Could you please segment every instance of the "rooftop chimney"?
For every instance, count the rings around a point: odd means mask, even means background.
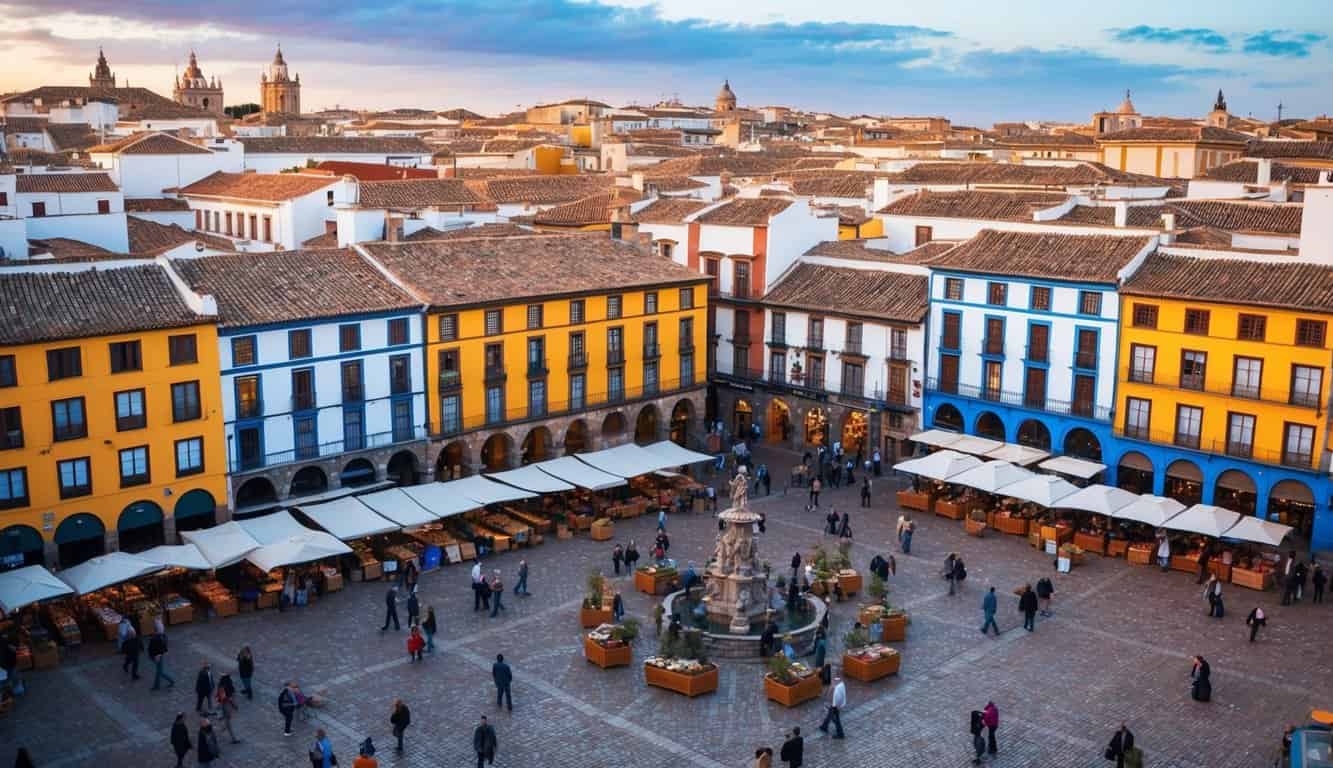
[[[1324,170],[1319,173],[1318,184],[1305,186],[1299,245],[1300,260],[1329,265],[1333,265],[1333,178],[1333,171]]]
[[[1256,183],[1261,186],[1266,186],[1271,183],[1272,169],[1272,160],[1268,158],[1259,158],[1257,161],[1256,175],[1257,173]]]
[[[1127,226],[1128,214],[1128,203],[1125,201],[1117,201],[1114,205],[1114,226],[1118,228],[1123,228]]]

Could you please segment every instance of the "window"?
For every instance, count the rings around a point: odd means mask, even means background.
[[[984,346],[985,355],[1004,355],[1004,319],[993,318],[986,318]]]
[[[244,469],[250,469],[263,466],[266,458],[263,452],[263,432],[262,427],[252,425],[237,429],[237,458],[239,466]]]
[[[1080,369],[1095,370],[1098,366],[1098,332],[1090,329],[1080,329],[1077,333],[1077,338],[1075,356],[1075,367]]]
[[[122,488],[150,483],[150,473],[147,446],[139,446],[119,451],[120,469],[120,484]]]
[[[1085,315],[1100,316],[1102,303],[1102,293],[1095,291],[1081,291],[1079,295],[1079,313]]]
[[[1130,382],[1152,383],[1154,379],[1155,367],[1155,358],[1156,348],[1151,346],[1131,344],[1131,365],[1129,376]]]
[[[1027,359],[1032,362],[1043,363],[1049,362],[1049,336],[1050,326],[1043,324],[1031,324],[1029,328],[1029,333],[1027,353]]]
[[[907,331],[899,328],[890,328],[890,358],[897,360],[908,360],[907,345]]]
[[[313,415],[293,418],[294,438],[294,451],[296,458],[301,459],[313,458],[319,456],[319,450],[316,419]]]
[[[576,324],[581,324],[585,322],[586,310],[585,300],[580,299],[576,300],[571,300],[569,306],[569,322],[571,325]]]
[[[458,314],[448,314],[440,317],[439,322],[439,335],[441,341],[452,341],[458,339]]]
[[[390,394],[405,394],[411,392],[410,355],[394,355],[389,358]]]
[[[608,370],[608,400],[612,402],[617,402],[624,399],[624,373],[622,368],[614,368]]]
[[[1207,335],[1209,331],[1210,313],[1208,310],[1193,309],[1187,309],[1185,313],[1184,328],[1185,333],[1201,335]]]
[[[1087,417],[1092,417],[1095,409],[1095,393],[1096,377],[1089,375],[1075,375],[1074,380],[1074,397],[1072,405],[1072,414]]]
[[[387,327],[388,344],[394,346],[403,345],[409,343],[409,330],[408,319],[404,318],[397,318],[388,320]]]
[[[328,190],[326,194],[326,205],[331,208],[334,204],[334,190]]]
[[[586,406],[586,379],[584,374],[579,373],[570,375],[569,396],[569,405],[571,410],[580,410]]]
[[[27,506],[29,501],[26,483],[26,469],[22,468],[0,470],[0,509],[8,509]]]
[[[227,212],[225,215],[225,234],[229,236],[233,235],[233,224],[232,226],[233,217],[231,212]]]
[[[249,235],[250,239],[257,239],[258,237],[257,215],[252,214],[248,217],[249,221]]]
[[[643,357],[653,359],[660,357],[660,348],[658,334],[658,326],[656,322],[644,323],[643,330],[643,345],[644,343]]]
[[[720,260],[713,258],[709,258],[704,260],[705,268],[705,274],[711,278],[709,289],[710,295],[718,294],[720,287]]]
[[[543,306],[540,304],[527,305],[526,313],[528,329],[540,329],[543,325]]]
[[[1150,400],[1130,397],[1126,402],[1125,436],[1136,439],[1147,439],[1149,435],[1150,424],[1151,404]]]
[[[608,329],[607,334],[607,359],[608,365],[613,365],[625,362],[624,361],[623,328],[617,327]]]
[[[810,318],[809,323],[807,345],[807,349],[823,350],[823,332],[824,322],[822,318]]]
[[[808,364],[809,368],[807,372],[806,378],[808,386],[815,389],[822,389],[824,381],[824,358],[820,355],[816,355],[808,357]]]
[[[252,336],[234,337],[231,342],[233,367],[254,365],[256,361],[256,337]]]
[[[1325,343],[1327,322],[1305,319],[1298,319],[1296,329],[1295,344],[1302,346],[1323,347]]]
[[[1051,304],[1051,288],[1042,286],[1032,286],[1030,294],[1030,309],[1040,311],[1049,311]]]
[[[689,309],[693,308],[693,287],[688,287],[679,289],[679,301],[680,309]]]
[[[946,278],[945,283],[945,298],[948,300],[958,301],[962,300],[963,296],[964,281],[959,278]]]
[[[1228,417],[1228,428],[1226,450],[1227,455],[1249,458],[1252,454],[1256,419],[1253,415],[1230,413]]]
[[[173,335],[168,337],[169,357],[169,364],[173,366],[198,363],[197,348],[197,340],[195,334],[183,334],[181,335]]]
[[[412,439],[415,431],[412,422],[412,401],[408,399],[395,400],[391,405],[391,429],[392,438],[395,443],[407,441]]]
[[[485,335],[497,335],[503,332],[503,318],[501,310],[486,310],[485,315]]]
[[[22,448],[24,444],[21,414],[21,407],[10,407],[0,408],[0,450],[6,450]]]
[[[33,218],[38,218],[46,216],[46,206],[44,202],[31,202],[32,215]]]
[[[176,476],[180,477],[202,473],[204,469],[203,454],[203,439],[198,437],[179,440],[175,442],[175,454]]]
[[[312,357],[312,333],[310,329],[290,330],[288,334],[289,355],[289,359],[300,359]]]
[[[844,347],[844,354],[849,354],[858,355],[862,354],[863,324],[858,322],[848,322],[846,326],[847,334],[847,338]]]
[[[1261,315],[1239,314],[1238,321],[1237,338],[1241,340],[1264,341],[1266,334],[1266,317]]]
[[[79,347],[68,347],[47,351],[48,380],[52,381],[81,376],[81,355]]]
[[[772,332],[771,341],[777,344],[785,344],[786,314],[783,312],[772,312],[771,316],[772,320]]]
[[[1180,405],[1177,409],[1175,434],[1174,441],[1176,445],[1189,448],[1199,448],[1203,410],[1197,407]]]
[[[547,406],[546,395],[546,383],[545,379],[536,379],[529,381],[528,392],[528,412],[529,417],[537,417],[545,415]]]
[[[915,226],[914,236],[915,248],[932,241],[933,237],[933,229],[929,226]]]
[[[733,295],[740,298],[745,298],[750,296],[750,263],[743,261],[734,261],[733,288]]]
[[[68,399],[52,401],[51,405],[53,418],[53,440],[62,441],[82,438],[87,436],[87,425],[85,415],[84,398],[78,397]]]
[[[1132,310],[1132,324],[1136,327],[1156,329],[1158,325],[1158,305],[1135,303]]]
[[[339,347],[341,352],[356,351],[361,349],[360,328],[360,324],[345,324],[339,326]]]
[[[991,305],[1000,306],[1005,306],[1007,298],[1007,286],[1005,283],[993,282],[987,283],[987,303]]]
[[[1282,462],[1287,465],[1303,467],[1309,467],[1313,459],[1313,447],[1315,430],[1314,426],[1287,423],[1285,427],[1285,433]]]
[[[346,403],[352,403],[364,401],[363,370],[363,364],[360,360],[344,362],[341,366],[341,402]]]
[[[652,292],[646,292],[644,298],[645,314],[654,314],[658,312],[658,293],[654,291]]]
[[[1261,392],[1262,360],[1255,358],[1250,358],[1237,356],[1234,361],[1232,395],[1237,397],[1258,398]]]
[[[673,255],[673,244],[666,241],[658,241],[653,244],[657,247],[658,254],[665,259],[671,259]]]
[[[1180,387],[1184,389],[1203,390],[1205,383],[1207,354],[1201,351],[1182,350]]]
[[[446,434],[461,431],[462,420],[461,415],[461,397],[455,394],[441,397],[441,431]]]
[[[255,376],[236,377],[235,384],[237,415],[238,419],[254,418],[260,416],[262,412],[259,388],[259,378]]]
[[[684,317],[679,319],[679,325],[678,346],[681,351],[692,350],[694,346],[693,321],[693,317]]]
[[[985,361],[983,375],[984,379],[982,396],[989,400],[999,400],[1002,389],[1002,374],[1003,368],[1002,363],[995,361]]]
[[[178,422],[199,419],[201,415],[199,381],[177,383],[172,385],[172,399],[173,421]]]
[[[16,361],[14,355],[0,355],[0,388],[12,387],[17,386]]]
[[[682,386],[688,386],[694,383],[693,354],[685,353],[680,356],[680,382]]]
[[[91,484],[90,461],[85,457],[57,462],[59,485],[59,495],[63,499],[85,496],[91,494]]]
[[[843,362],[842,369],[841,392],[859,397],[864,394],[864,367],[859,363]]]
[[[461,386],[460,353],[458,349],[441,350],[438,354],[438,363],[439,367],[438,380],[439,387],[443,390]]]
[[[1029,408],[1044,409],[1046,402],[1047,376],[1047,369],[1036,367],[1029,367],[1026,369],[1024,399],[1024,405]]]
[[[110,361],[110,369],[113,374],[122,372],[142,370],[141,342],[136,341],[109,343]]]
[[[1293,365],[1292,370],[1290,400],[1291,404],[1318,408],[1322,403],[1322,377],[1323,369],[1309,366]]]
[[[292,411],[299,411],[309,410],[315,408],[316,402],[314,383],[314,370],[310,368],[296,369],[291,372]]]
[[[272,231],[272,221],[270,216],[263,216],[263,242],[273,242]]]
[[[499,343],[493,343],[485,345],[484,352],[484,358],[485,376],[489,379],[504,376],[504,364],[503,345]]]
[[[504,421],[504,396],[503,387],[494,386],[486,388],[486,421],[490,424],[496,424]]]
[[[623,297],[619,295],[608,296],[607,303],[607,318],[610,319],[620,318],[623,313]]]
[[[116,416],[116,431],[125,431],[143,428],[146,426],[146,419],[144,399],[146,394],[143,389],[116,392],[114,397]]]

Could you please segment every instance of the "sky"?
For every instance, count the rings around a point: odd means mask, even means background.
[[[729,80],[742,106],[780,105],[845,114],[943,115],[974,126],[1012,120],[1087,121],[1092,112],[1115,108],[1128,88],[1140,113],[1201,117],[1222,88],[1232,114],[1273,120],[1280,102],[1286,117],[1333,113],[1333,16],[1324,0],[1151,0],[988,0],[819,0],[363,0],[238,0],[202,5],[171,0],[0,0],[0,34],[8,53],[0,66],[0,93],[45,85],[85,85],[100,45],[119,79],[169,95],[173,77],[194,49],[205,74],[222,78],[227,104],[258,101],[258,79],[279,43],[291,69],[302,76],[302,109],[464,108],[491,115],[537,103],[589,96],[618,106],[676,97],[686,103],[710,105],[724,79]]]

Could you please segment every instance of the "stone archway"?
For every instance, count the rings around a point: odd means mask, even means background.
[[[660,420],[658,409],[654,404],[649,403],[640,410],[636,420],[634,440],[641,445],[657,442]]]
[[[627,420],[623,413],[619,411],[615,411],[606,415],[603,420],[601,427],[601,437],[604,442],[609,443],[617,441],[623,436],[627,429]]]
[[[564,438],[564,455],[570,455],[591,450],[589,431],[586,421],[582,419],[576,419],[570,423],[566,430]]]
[[[489,436],[482,447],[481,458],[484,471],[491,472],[497,472],[506,470],[512,467],[514,449],[512,438],[507,434],[500,431]]]
[[[528,432],[523,441],[521,451],[521,464],[525,465],[553,458],[552,439],[549,429],[544,426],[537,426]]]
[[[468,444],[462,440],[456,440],[446,445],[437,458],[436,465],[436,480],[443,481],[468,476],[472,471],[472,458]]]
[[[1006,432],[1004,424],[1000,417],[992,411],[984,411],[977,417],[974,427],[974,433],[978,436],[1002,442],[1006,440]]]
[[[1236,469],[1230,469],[1219,474],[1214,485],[1214,505],[1235,511],[1247,515],[1254,515],[1257,503],[1257,487],[1253,479],[1243,471]]]
[[[328,490],[329,484],[327,475],[321,467],[312,465],[303,467],[294,474],[291,481],[289,496],[296,497],[317,494]]]
[[[216,503],[213,497],[208,491],[201,489],[194,489],[185,493],[177,500],[172,515],[174,519],[175,529],[178,534],[184,531],[196,530],[210,527],[216,524]]]
[[[1151,461],[1145,454],[1135,451],[1130,451],[1121,456],[1116,471],[1117,484],[1120,488],[1141,494],[1154,494],[1154,487],[1155,473]]]
[[[1079,427],[1069,431],[1064,439],[1063,454],[1092,461],[1100,462],[1102,458],[1102,449],[1099,439],[1089,430]]]
[[[690,427],[693,416],[693,406],[689,400],[681,400],[674,405],[671,413],[670,432],[670,439],[682,447],[687,447],[689,439]]]
[[[1266,511],[1267,519],[1292,526],[1297,533],[1308,539],[1311,535],[1315,514],[1315,497],[1310,487],[1302,481],[1288,478],[1277,482],[1270,491]]]
[[[130,553],[140,552],[165,543],[165,533],[163,525],[164,513],[161,507],[153,501],[140,500],[127,505],[122,511],[117,522],[117,530],[118,550]]]
[[[342,487],[356,487],[371,484],[376,481],[376,472],[374,464],[364,458],[356,458],[346,464],[339,473],[339,479]]]
[[[268,478],[261,476],[256,476],[245,481],[236,491],[235,508],[242,509],[261,504],[277,502],[277,492],[275,486]]]
[[[783,444],[789,441],[792,429],[792,418],[790,406],[781,398],[773,397],[769,403],[768,412],[766,442],[770,443]]]
[[[961,411],[952,404],[945,403],[938,405],[934,412],[932,426],[942,429],[958,432],[964,432],[964,420]]]
[[[0,555],[7,569],[31,565],[41,565],[44,561],[44,541],[39,531],[27,525],[15,524],[0,530]]]
[[[1164,496],[1175,499],[1188,507],[1201,502],[1202,498],[1202,490],[1203,474],[1198,465],[1191,461],[1183,459],[1179,459],[1168,465],[1165,470],[1165,477]]]
[[[1049,431],[1043,423],[1035,419],[1025,420],[1020,426],[1017,435],[1017,443],[1026,446],[1046,451],[1051,449],[1051,436]]]
[[[812,407],[807,412],[804,419],[805,442],[811,447],[826,446],[830,445],[829,435],[828,414],[825,409],[818,407]]]
[[[86,513],[77,513],[64,519],[56,529],[54,538],[58,548],[59,563],[62,568],[69,568],[105,553],[105,526],[96,516]]]
[[[387,464],[386,471],[386,479],[395,481],[399,486],[412,485],[416,484],[418,479],[418,457],[411,451],[399,451],[392,456]]]

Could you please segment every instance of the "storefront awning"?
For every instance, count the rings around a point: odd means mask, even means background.
[[[1037,467],[1047,471],[1088,480],[1106,469],[1106,465],[1099,463],[1068,456],[1057,456],[1044,460]]]
[[[537,493],[517,488],[476,475],[445,483],[446,489],[453,493],[461,495],[475,502],[479,505],[487,505],[521,500],[537,497]]]
[[[1030,471],[1006,462],[993,461],[982,463],[971,469],[949,478],[947,482],[963,485],[987,492],[1005,493],[1004,488],[1034,475]]]
[[[527,465],[517,469],[485,475],[489,478],[523,490],[539,493],[556,493],[574,490],[574,485],[558,479],[540,470],[534,465]]]
[[[963,454],[947,449],[942,449],[928,455],[901,462],[892,467],[896,470],[936,480],[945,480],[982,464],[981,460],[973,456]]]
[[[259,517],[240,521],[239,525],[257,541],[262,547],[290,537],[300,535],[311,530],[295,520],[288,511],[283,510]]]
[[[992,439],[969,435],[963,435],[956,441],[946,446],[955,451],[980,456],[984,456],[1002,447],[1004,443]]]
[[[188,543],[195,545],[213,568],[221,568],[239,562],[251,551],[262,545],[236,521],[229,521],[211,528],[182,532],[181,536]]]
[[[1078,488],[1062,478],[1045,474],[1034,474],[1026,478],[1002,487],[998,492],[1003,495],[1035,503],[1048,508],[1064,507],[1063,500],[1077,492]]]
[[[1293,528],[1290,526],[1269,522],[1253,516],[1245,516],[1223,535],[1227,538],[1278,547]]]
[[[666,440],[644,446],[644,450],[656,455],[669,462],[668,467],[678,467],[702,462],[715,461],[715,456],[687,449],[670,440]]]
[[[586,490],[602,490],[627,485],[624,478],[604,472],[571,456],[566,456],[532,465],[547,474]]]
[[[397,487],[356,497],[363,503],[381,516],[396,523],[404,528],[425,525],[438,519],[399,488]]]
[[[144,552],[138,553],[139,557],[169,568],[184,568],[194,570],[208,570],[213,567],[207,560],[196,546],[192,544],[183,545],[167,545],[155,547]]]
[[[345,544],[328,533],[306,529],[306,533],[288,536],[251,552],[245,557],[262,570],[266,572],[279,567],[304,563],[344,554],[349,554],[353,551]]]
[[[629,443],[600,451],[582,454],[576,454],[575,458],[607,473],[626,478],[630,478],[678,465],[671,463],[633,443]]]
[[[1155,527],[1160,527],[1167,521],[1185,509],[1184,505],[1173,499],[1146,494],[1140,496],[1133,502],[1117,511],[1115,517],[1142,523]]]
[[[1006,461],[1019,466],[1027,466],[1050,456],[1049,452],[1034,448],[1013,443],[1005,443],[998,448],[985,454],[986,459]]]
[[[28,605],[71,594],[75,591],[67,584],[40,565],[32,565],[0,573],[0,606],[6,614],[11,614]]]
[[[122,552],[113,552],[90,559],[78,565],[60,572],[59,577],[80,594],[89,594],[101,589],[162,570],[164,566],[142,558]]]
[[[448,490],[449,483],[435,482],[402,487],[401,491],[437,518],[446,518],[478,508],[478,504],[470,499]]]
[[[1071,495],[1060,500],[1060,508],[1080,510],[1113,517],[1118,516],[1118,511],[1140,499],[1138,495],[1124,489],[1100,484],[1096,484],[1078,490]]]
[[[1162,527],[1172,530],[1196,533],[1211,537],[1220,537],[1239,522],[1241,517],[1240,513],[1212,505],[1196,504],[1165,522]]]
[[[947,447],[956,442],[964,436],[962,434],[936,429],[926,430],[912,435],[909,439],[910,441],[934,447]]]
[[[358,539],[399,529],[398,524],[382,517],[360,501],[358,497],[348,497],[320,504],[301,506],[299,510],[322,528],[343,541]]]

